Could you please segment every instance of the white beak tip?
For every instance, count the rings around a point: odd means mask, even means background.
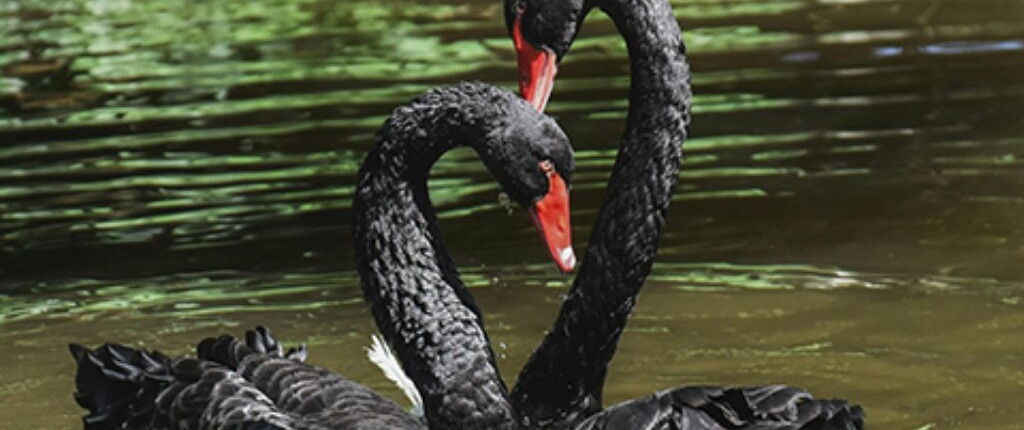
[[[558,256],[563,265],[567,268],[571,269],[575,267],[577,261],[572,247],[568,247],[562,249],[558,251]]]

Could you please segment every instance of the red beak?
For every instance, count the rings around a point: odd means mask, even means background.
[[[518,60],[519,84],[521,95],[533,106],[539,111],[543,112],[553,89],[554,78],[557,72],[557,57],[552,50],[545,48],[537,49],[523,38],[521,30],[521,16],[518,16],[513,25],[513,38]]]
[[[543,238],[556,265],[562,272],[569,273],[575,268],[576,258],[572,247],[568,189],[564,181],[558,173],[552,169],[547,171],[549,182],[549,192],[530,209],[530,213],[535,225]]]

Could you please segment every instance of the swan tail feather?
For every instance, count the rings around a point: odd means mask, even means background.
[[[371,345],[367,350],[367,356],[369,360],[379,368],[388,379],[397,385],[399,389],[403,392],[412,404],[412,414],[420,417],[424,416],[423,401],[421,395],[413,382],[403,370],[398,360],[388,345],[381,336],[374,334],[371,337]]]
[[[78,344],[70,344],[69,349],[77,364],[75,400],[80,405],[90,413],[82,418],[86,430],[141,427],[152,419],[156,397],[173,382],[171,359],[158,352],[130,348],[122,345],[107,343],[93,350]]]
[[[216,338],[207,338],[200,342],[197,348],[197,357],[204,360],[210,360],[236,370],[245,358],[253,354],[257,354],[289,359],[298,362],[304,362],[308,356],[308,349],[304,344],[297,347],[293,347],[285,350],[277,339],[273,337],[270,329],[264,326],[258,326],[254,329],[246,331],[244,340],[231,335],[222,335]]]

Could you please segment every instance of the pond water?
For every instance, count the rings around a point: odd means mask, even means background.
[[[1013,429],[1024,420],[1024,220],[1024,2],[1012,0],[672,0],[687,40],[694,72],[694,120],[681,179],[653,274],[641,296],[608,379],[607,404],[685,384],[788,384],[863,404],[874,429]],[[502,21],[500,1],[304,0],[166,2],[149,0],[10,0],[0,3],[0,346],[0,421],[7,430],[79,428],[81,411],[72,400],[73,368],[65,343],[115,341],[185,354],[204,336],[268,323],[285,342],[310,344],[311,359],[400,399],[399,394],[363,357],[374,327],[362,300],[352,262],[350,210],[355,173],[375,130],[394,107],[432,86],[473,78],[515,88],[514,55]],[[431,190],[448,244],[482,308],[505,376],[510,383],[551,322],[571,280],[555,272],[523,211],[505,212],[494,183],[472,152],[457,150],[434,167]],[[629,80],[625,49],[608,18],[595,12],[561,68],[548,112],[557,118],[578,149],[573,210],[577,251],[584,251],[622,128]]]

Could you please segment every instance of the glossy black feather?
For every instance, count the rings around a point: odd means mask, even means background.
[[[278,410],[271,399],[237,373],[218,363],[190,358],[178,358],[173,363],[174,382],[156,398],[156,411],[152,423],[153,429],[216,430],[262,426],[268,428],[284,430],[296,430],[317,428]]]
[[[157,353],[108,344],[94,350],[75,345],[71,349],[79,364],[76,398],[82,406],[91,412],[84,420],[86,429],[168,429],[191,430],[259,429],[292,430],[315,429],[424,429],[425,425],[396,404],[361,385],[325,370],[302,363],[295,354],[290,357],[281,350],[265,328],[250,332],[248,342],[229,336],[204,340],[199,348],[204,358],[169,358]],[[253,333],[272,343],[254,342]],[[261,347],[272,346],[262,353]]]
[[[850,406],[846,401],[813,399],[806,391],[784,386],[763,386],[759,387],[686,387],[663,391],[646,398],[629,401],[611,407],[590,417],[575,427],[576,430],[610,430],[614,429],[657,430],[707,429],[712,430],[743,429],[855,430],[863,429],[863,413],[859,406]]]
[[[305,346],[285,350],[273,336],[268,328],[261,326],[246,332],[244,340],[228,335],[203,340],[197,348],[197,354],[200,359],[216,362],[236,372],[251,385],[272,400],[279,411],[302,418],[305,422],[337,428],[355,429],[370,428],[416,429],[425,427],[422,422],[405,411],[402,407],[360,384],[321,368],[304,364],[307,353]]]
[[[226,334],[216,338],[207,338],[200,342],[197,348],[197,358],[204,360],[215,361],[235,370],[248,355],[256,354],[266,355],[272,357],[286,358],[298,362],[304,362],[308,354],[306,346],[293,347],[285,351],[282,345],[272,335],[270,329],[264,326],[260,326],[246,332],[244,341]]]
[[[94,350],[72,343],[69,348],[77,364],[75,401],[91,413],[83,418],[84,428],[91,430],[125,428],[143,428],[151,421],[157,396],[173,381],[170,359],[160,353],[137,350],[116,344],[106,344]]]

